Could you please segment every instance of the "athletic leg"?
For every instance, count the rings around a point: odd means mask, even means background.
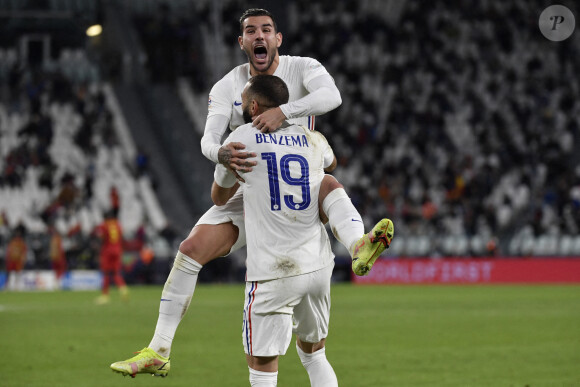
[[[122,273],[121,266],[121,260],[119,257],[119,265],[116,269],[114,273],[114,277],[113,279],[115,283],[119,290],[119,292],[123,301],[127,301],[129,298],[129,291],[125,281],[124,280]]]
[[[332,231],[338,241],[346,247],[348,251],[352,254],[352,247],[364,234],[364,226],[362,218],[345,191],[343,186],[332,175],[324,175],[319,192],[319,210],[322,220],[328,219]]]
[[[95,299],[95,303],[98,305],[108,304],[110,300],[109,291],[110,283],[113,272],[106,267],[101,268],[102,278],[101,294]]]
[[[278,356],[272,357],[258,357],[246,355],[246,359],[249,367],[249,379],[251,387],[274,387],[277,385],[278,365]]]
[[[333,233],[339,242],[345,246],[353,259],[352,266],[353,272],[360,276],[367,275],[375,262],[384,250],[388,248],[394,235],[394,226],[391,220],[385,218],[379,221],[368,234],[364,234],[364,225],[361,217],[340,183],[331,175],[324,176],[319,192],[319,210],[322,220],[327,217]]]
[[[251,387],[272,387],[277,385],[278,365],[278,358],[285,353],[292,336],[292,319],[291,308],[293,293],[289,298],[280,294],[278,284],[292,284],[292,280],[284,279],[270,281],[246,283],[243,317],[243,325],[242,334],[244,350],[249,370],[249,378]]]
[[[202,266],[216,258],[227,255],[238,239],[239,233],[238,227],[231,222],[216,224],[199,224],[194,227],[187,238],[180,244],[179,251]]]
[[[336,376],[325,355],[325,344],[328,334],[331,304],[330,287],[334,263],[325,268],[307,275],[309,278],[307,294],[294,309],[293,322],[293,331],[296,337],[296,346],[299,357],[309,376],[312,387],[333,387],[338,385]]]
[[[125,287],[126,285],[126,284],[120,271],[116,271],[114,275],[114,279],[115,285],[119,288]]]
[[[138,373],[149,373],[162,376],[167,375],[170,367],[169,357],[174,336],[180,322],[187,311],[194,292],[199,272],[204,264],[218,257],[226,255],[245,244],[245,231],[243,221],[243,197],[241,192],[236,195],[224,206],[214,206],[204,214],[185,240],[181,243],[169,275],[162,292],[158,320],[153,337],[148,347],[139,352],[138,356],[111,364],[112,369],[125,375],[134,375]],[[158,364],[152,367],[145,367],[153,362]]]
[[[109,270],[105,270],[104,272],[103,270],[103,280],[101,292],[104,295],[108,295],[109,291],[110,283],[110,281],[112,274]]]
[[[238,229],[230,222],[225,224],[213,225],[203,224],[195,226],[187,238],[181,243],[172,268],[162,292],[158,320],[154,335],[149,347],[162,356],[169,357],[173,338],[180,322],[187,311],[194,292],[199,272],[203,265],[218,257],[228,254],[238,237]]]
[[[328,361],[325,354],[325,338],[316,343],[306,343],[297,338],[296,344],[296,348],[300,359],[309,376],[312,387],[329,387],[338,386],[337,377],[332,367]]]

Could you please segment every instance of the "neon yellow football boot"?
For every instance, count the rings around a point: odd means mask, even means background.
[[[125,285],[118,288],[121,296],[121,299],[126,302],[127,301],[129,300],[129,290],[127,286]]]
[[[353,248],[352,261],[352,269],[355,274],[359,276],[364,276],[368,274],[377,258],[379,257],[384,250],[388,248],[394,235],[394,226],[391,220],[385,218],[378,222],[368,234],[363,235],[356,243]]]
[[[107,294],[100,294],[95,300],[95,304],[98,305],[104,305],[109,303],[110,301],[110,296]]]
[[[157,354],[153,349],[147,347],[142,350],[137,352],[137,355],[124,361],[116,362],[110,365],[111,369],[115,372],[123,374],[124,376],[129,375],[133,378],[138,374],[143,373],[148,373],[157,376],[166,377],[170,369],[170,359]]]

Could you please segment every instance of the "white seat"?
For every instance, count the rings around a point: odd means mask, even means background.
[[[471,252],[471,254],[475,256],[479,256],[484,255],[485,251],[485,244],[482,237],[479,235],[473,235],[469,241],[469,245]],[[511,246],[511,241],[510,244]]]
[[[535,239],[533,250],[533,256],[542,256],[544,257],[549,256],[555,256],[557,251],[558,245],[557,237],[553,235],[546,235],[544,234]]]
[[[533,254],[534,250],[535,243],[535,239],[533,235],[528,236],[522,237],[519,255],[521,255],[528,256]]]
[[[514,236],[516,237],[512,237],[509,243],[508,248],[508,254],[511,256],[517,256],[521,254],[523,237],[518,236]]]
[[[404,252],[405,256],[416,256],[416,247],[418,243],[417,241],[417,237],[412,235],[410,235],[405,238],[404,243]]]
[[[425,256],[430,255],[432,247],[432,243],[430,237],[426,236],[422,236],[420,237],[419,238],[419,244],[418,248],[419,256]]]
[[[455,254],[460,257],[465,257],[469,255],[469,239],[464,235],[460,235],[456,237]]]
[[[569,235],[563,235],[560,239],[558,247],[558,255],[563,256],[568,256],[572,254],[573,243],[574,241],[573,237]]]
[[[578,235],[574,237],[570,254],[571,256],[578,257],[580,258],[580,235]]]
[[[442,239],[441,249],[443,254],[447,256],[455,256],[455,237],[453,236],[447,236]]]
[[[400,236],[395,236],[392,241],[388,249],[386,254],[390,256],[399,256],[404,253],[405,242],[405,238],[403,236],[399,237]]]
[[[431,241],[429,237],[425,236],[412,236],[407,238],[406,243],[406,250],[407,256],[419,256],[417,257],[424,256],[430,254],[431,246]]]

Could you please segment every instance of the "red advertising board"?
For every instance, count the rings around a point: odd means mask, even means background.
[[[378,259],[368,276],[361,277],[353,275],[353,282],[359,284],[454,284],[517,283],[580,283],[580,259],[568,258],[522,259],[495,259]]]

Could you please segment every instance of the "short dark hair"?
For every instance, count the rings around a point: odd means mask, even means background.
[[[253,8],[246,10],[241,16],[239,20],[240,30],[240,34],[243,35],[244,28],[243,24],[244,20],[248,18],[248,17],[261,16],[267,16],[271,18],[273,23],[274,31],[276,32],[278,31],[276,22],[272,14],[268,11],[264,9],[256,8]]]
[[[260,74],[252,77],[249,81],[250,85],[246,91],[250,100],[253,99],[258,99],[263,107],[277,107],[288,102],[289,98],[289,92],[287,86],[283,80],[277,76]]]

